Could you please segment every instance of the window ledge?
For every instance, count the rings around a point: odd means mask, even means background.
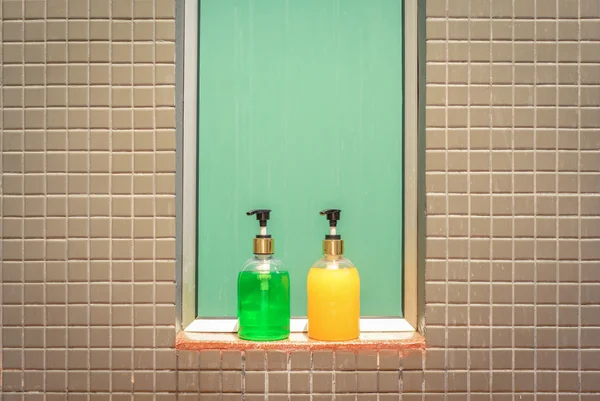
[[[236,350],[240,351],[253,350],[267,350],[290,351],[303,350],[307,351],[328,350],[343,350],[347,351],[370,350],[396,350],[402,353],[413,351],[425,351],[425,339],[420,333],[411,332],[362,333],[358,340],[333,342],[318,341],[309,339],[305,333],[292,333],[289,339],[281,341],[265,342],[256,342],[240,340],[234,333],[209,333],[187,332],[182,331],[177,334],[176,345],[177,350]]]

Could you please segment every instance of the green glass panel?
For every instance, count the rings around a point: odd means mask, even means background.
[[[198,315],[205,317],[236,317],[236,280],[239,269],[251,255],[253,236],[258,233],[258,222],[244,213],[253,208],[273,209],[268,232],[274,236],[276,256],[282,260],[290,272],[292,316],[306,316],[306,275],[311,264],[321,256],[322,241],[328,230],[327,220],[317,213],[324,208],[342,208],[338,231],[345,241],[346,256],[356,264],[361,274],[361,308],[363,316],[402,316],[403,114],[403,36],[401,0],[201,0],[200,5],[199,46],[198,284]]]

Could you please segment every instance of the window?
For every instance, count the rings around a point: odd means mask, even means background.
[[[273,210],[269,228],[275,239],[275,255],[282,259],[292,278],[292,331],[304,331],[306,324],[306,276],[312,263],[321,256],[321,242],[327,230],[327,221],[317,213],[328,206],[343,209],[339,230],[345,241],[346,255],[358,267],[361,277],[361,331],[410,331],[421,326],[423,301],[424,213],[422,153],[424,101],[423,82],[422,37],[418,32],[424,21],[417,14],[425,12],[415,0],[356,0],[334,3],[317,0],[288,1],[206,0],[179,3],[178,81],[178,279],[180,327],[188,331],[231,332],[236,330],[236,280],[239,269],[251,254],[251,244],[257,229],[256,221],[244,215],[247,210],[264,207]]]

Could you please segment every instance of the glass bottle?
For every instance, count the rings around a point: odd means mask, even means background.
[[[358,271],[351,261],[343,256],[344,249],[342,237],[336,233],[336,227],[341,211],[337,209],[322,210],[321,215],[326,215],[330,222],[330,232],[323,242],[323,257],[315,262],[310,269],[307,280],[308,318],[308,336],[313,339],[324,341],[343,341],[357,339],[360,334],[360,279]]]
[[[254,257],[247,260],[238,276],[238,334],[241,339],[255,341],[269,341],[280,340],[288,338],[290,333],[290,278],[281,261],[273,256],[273,238],[266,233],[266,223],[270,216],[270,209],[251,210],[248,215],[256,214],[257,218],[260,222],[261,232],[254,240]]]

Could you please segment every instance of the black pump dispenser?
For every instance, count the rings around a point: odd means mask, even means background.
[[[254,254],[260,255],[260,254],[264,255],[273,254],[274,250],[273,240],[270,235],[267,234],[267,221],[269,220],[271,209],[256,209],[247,212],[247,216],[256,215],[256,218],[259,222],[260,229],[260,233],[255,237],[254,242]]]
[[[271,210],[269,209],[254,209],[256,210],[251,210],[246,213],[248,216],[256,214],[256,218],[260,223],[260,227],[265,227],[267,226],[267,222],[269,219]]]
[[[246,214],[249,216],[256,214],[256,218],[259,222],[259,226],[262,227],[267,227],[267,222],[270,218],[270,214],[271,210],[269,209],[256,209],[254,210],[248,211]],[[269,238],[272,236],[268,235],[258,235],[257,238]]]
[[[330,230],[329,234],[325,235],[325,239],[323,242],[323,251],[326,257],[338,257],[343,255],[344,245],[340,235],[336,233],[337,222],[340,218],[341,210],[337,209],[326,209],[322,211],[321,210],[320,215],[325,216],[329,221]]]
[[[330,233],[324,237],[328,240],[338,240],[342,237],[336,233],[337,222],[340,218],[341,210],[337,209],[326,209],[322,211],[321,210],[320,215],[325,216],[329,221],[330,229]]]

